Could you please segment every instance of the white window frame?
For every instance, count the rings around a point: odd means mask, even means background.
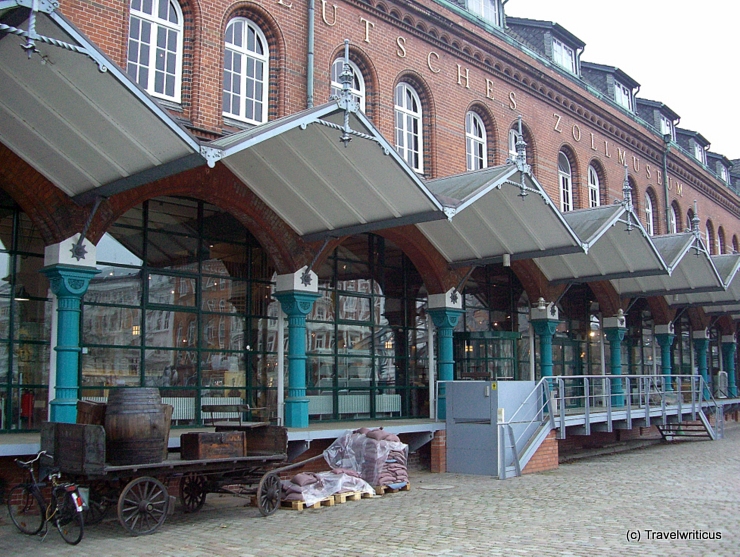
[[[694,158],[703,164],[706,164],[705,151],[703,147],[697,142],[693,141]]]
[[[363,75],[358,66],[350,60],[349,65],[353,75],[353,81],[350,90],[355,100],[359,103],[361,112],[365,112],[366,104],[366,89]],[[332,65],[331,72],[331,96],[338,95],[343,86],[340,80],[340,76],[344,69],[344,57],[336,59]]]
[[[560,208],[561,212],[567,212],[573,210],[573,204],[572,169],[569,160],[563,151],[560,151],[558,155],[558,167],[560,198]]]
[[[724,165],[720,164],[720,177],[726,184],[728,181],[728,173],[727,169]]]
[[[516,145],[518,138],[518,131],[512,127],[509,131],[508,139],[508,143],[509,155],[512,160],[514,160],[517,154]]]
[[[664,135],[670,135],[671,140],[675,141],[675,135],[674,131],[673,122],[668,118],[662,114],[660,115],[661,129],[661,133]]]
[[[670,214],[670,233],[674,234],[678,232],[677,227],[678,223],[680,220],[678,215],[676,206],[672,204]]]
[[[576,75],[576,58],[574,49],[557,39],[553,37],[552,41],[553,61],[559,66],[565,69],[571,73]]]
[[[395,125],[396,149],[399,154],[417,173],[424,173],[423,114],[420,99],[414,88],[406,82],[400,82],[395,88]]]
[[[179,103],[181,98],[183,47],[183,17],[180,5],[174,0],[151,0],[151,4],[145,0],[132,0],[130,4],[128,45],[127,56],[127,74],[131,77],[152,96]],[[157,63],[165,54],[167,71],[157,68]],[[162,34],[166,35],[167,48],[163,50],[158,45]],[[143,4],[150,4],[151,14],[141,10]],[[168,82],[172,85],[172,91],[168,93]],[[161,9],[167,9],[167,14],[160,14]],[[164,79],[162,83],[157,83],[160,76]]]
[[[654,223],[653,219],[654,215],[653,206],[653,202],[651,196],[646,191],[645,198],[645,210],[646,230],[649,236],[653,236],[655,232],[654,227]]]
[[[473,171],[487,168],[488,149],[487,148],[487,135],[485,125],[481,117],[473,111],[468,111],[466,115],[465,129],[466,133],[466,151],[467,171]]]
[[[631,112],[633,111],[632,90],[627,87],[621,83],[615,80],[614,84],[615,92],[615,99],[616,103],[623,107]]]
[[[469,11],[480,18],[500,28],[499,0],[466,0],[466,6]]]
[[[723,255],[725,252],[725,242],[723,239],[724,235],[724,229],[720,226],[717,231],[717,236],[716,243],[718,252],[717,255]],[[720,233],[721,230],[723,233]]]
[[[713,232],[709,229],[709,225],[708,221],[705,227],[706,246],[710,255],[713,255],[715,250],[713,248],[715,247],[714,236]]]
[[[222,113],[225,117],[251,124],[261,124],[266,122],[268,117],[269,61],[269,45],[263,32],[255,23],[245,17],[235,17],[229,21],[224,38],[224,46],[222,104]],[[238,33],[234,27],[241,23],[241,37],[238,37],[238,43],[234,40],[229,41],[228,35]],[[254,41],[254,46],[248,45],[251,37]],[[233,105],[239,104],[235,111]]]
[[[589,201],[589,207],[592,208],[600,206],[600,182],[597,170],[593,165],[589,165],[588,170],[588,179]]]

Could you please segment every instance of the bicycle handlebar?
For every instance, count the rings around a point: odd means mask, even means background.
[[[22,467],[27,468],[31,467],[32,464],[37,461],[43,456],[49,454],[45,451],[43,450],[38,453],[36,457],[29,461],[22,461],[18,459],[15,459],[15,461],[18,465]]]

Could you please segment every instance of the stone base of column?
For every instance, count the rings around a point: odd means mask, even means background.
[[[55,398],[50,403],[50,421],[58,423],[76,423],[77,415],[77,399],[65,399]]]
[[[309,400],[305,398],[288,398],[285,402],[285,423],[286,427],[301,428],[307,428],[309,424],[308,411]]]

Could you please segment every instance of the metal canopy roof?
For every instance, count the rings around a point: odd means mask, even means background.
[[[581,240],[586,252],[553,257],[536,258],[535,262],[550,282],[554,284],[571,282],[576,283],[608,280],[622,277],[645,276],[669,273],[666,265],[628,203],[621,203],[563,213],[563,217]]]
[[[436,219],[446,218],[441,205],[417,175],[361,112],[348,113],[351,141],[345,144],[342,140],[345,112],[337,103],[328,103],[209,143],[204,148],[211,164],[219,159],[307,242]]]
[[[666,297],[667,302],[673,306],[721,306],[727,304],[740,303],[740,279],[737,275],[740,268],[740,254],[727,254],[710,256],[722,280],[725,290],[708,292],[677,294]]]
[[[644,296],[675,294],[681,294],[691,292],[719,291],[724,289],[724,284],[701,239],[697,233],[691,232],[653,237],[653,241],[666,262],[671,276],[636,277],[619,279],[612,282],[616,290],[624,297],[639,295]]]
[[[110,61],[60,14],[52,11],[36,14],[36,31],[39,35],[70,44],[76,51],[50,44],[38,39],[34,42],[37,52],[29,58],[24,47],[25,39],[10,33],[0,35],[0,141],[67,194],[74,197],[100,188],[103,195],[138,185],[149,178],[136,177],[138,173],[158,168],[157,174],[177,172],[206,162],[200,155],[198,142]],[[0,9],[5,9],[2,20],[17,30],[30,12],[23,4],[31,5],[27,0],[1,0]],[[116,182],[115,188],[105,187]]]
[[[529,259],[536,256],[583,252],[581,242],[551,201],[535,178],[510,164],[430,181],[426,184],[445,207],[450,220],[424,223],[416,225],[453,267],[488,264],[501,262],[506,253],[512,260]]]

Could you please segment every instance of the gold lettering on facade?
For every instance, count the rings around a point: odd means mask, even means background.
[[[575,141],[580,142],[581,138],[581,131],[578,125],[574,124],[572,128],[572,135]]]
[[[649,180],[651,177],[651,169],[649,164],[646,164],[646,175]]]
[[[427,63],[428,67],[432,73],[436,73],[434,74],[440,73],[441,69],[435,69],[432,64],[432,57],[433,55],[436,60],[439,60],[439,56],[436,52],[430,51],[427,57]]]
[[[462,85],[462,80],[465,79],[465,88],[469,90],[469,70],[470,69],[466,68],[463,76],[462,67],[457,63],[457,72],[458,76],[457,83],[458,85]]]
[[[604,149],[605,155],[607,158],[611,158],[611,154],[609,152],[609,148],[608,141],[605,140],[604,143]]]
[[[493,84],[492,80],[486,78],[486,97],[491,100],[494,100]]]
[[[556,120],[554,128],[554,131],[561,133],[560,125],[562,118],[559,114],[555,113],[552,115],[554,116]]]
[[[277,3],[278,4],[286,7],[287,8],[292,8],[292,1],[291,3],[287,3],[282,0],[278,0]]]
[[[333,12],[333,20],[330,24],[326,15],[326,7],[327,3],[326,0],[322,0],[322,19],[324,23],[328,26],[333,27],[336,23],[338,6],[332,4]]]
[[[370,29],[375,27],[375,23],[371,22],[363,17],[360,17],[360,22],[364,23],[365,25],[365,35],[364,42],[369,43],[370,43],[369,33]]]
[[[662,183],[662,172],[660,169],[656,169],[656,180],[659,184]],[[669,183],[668,188],[670,191],[670,185]]]
[[[668,184],[667,189],[670,191],[672,191],[673,187],[672,186],[672,180],[669,176],[668,179]]]
[[[405,58],[406,56],[406,47],[405,49],[406,39],[403,37],[399,36],[396,41],[398,48],[396,52],[398,57],[401,58]]]
[[[626,158],[626,151],[622,151],[621,148],[618,148],[618,161],[620,165],[621,166],[625,166],[627,165]]]
[[[633,154],[632,158],[633,164],[633,168],[635,172],[639,172],[640,163],[640,159],[636,157]]]
[[[683,185],[679,182],[677,182],[676,185],[676,192],[679,196],[683,197]]]
[[[597,150],[596,146],[595,145],[595,137],[593,133],[590,133],[591,141],[591,149],[595,151]]]
[[[509,106],[511,110],[515,110],[517,108],[516,97],[515,92],[513,91],[509,93]]]

